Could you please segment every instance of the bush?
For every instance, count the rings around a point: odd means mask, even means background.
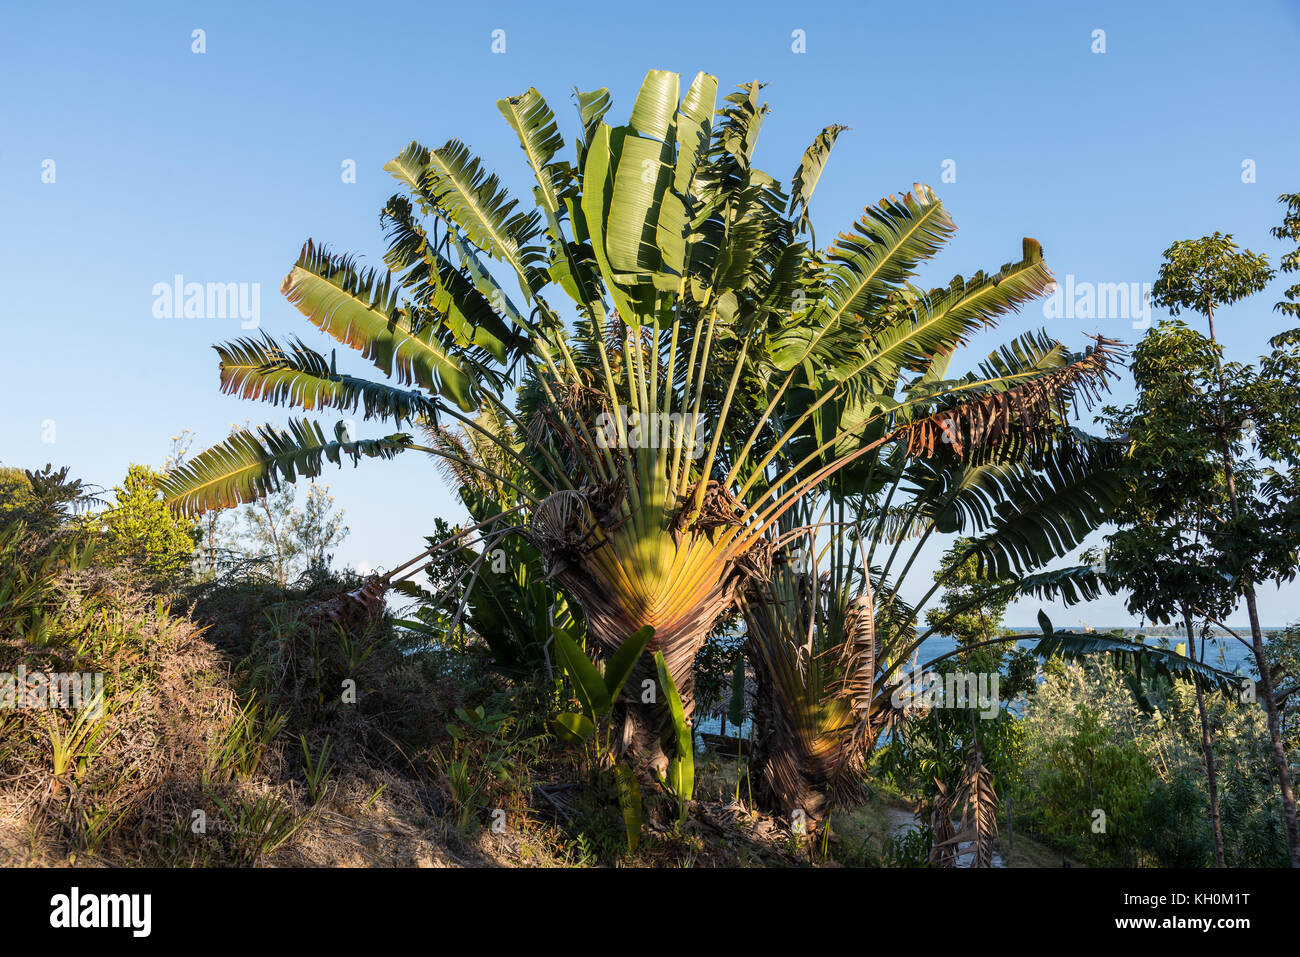
[[[131,465],[122,485],[114,488],[114,502],[99,518],[100,528],[96,545],[96,560],[106,566],[120,566],[139,570],[145,588],[167,588],[177,585],[190,573],[197,538],[195,521],[178,515],[166,506],[158,489],[163,475],[145,466]]]
[[[1149,711],[1139,705],[1121,673],[1108,661],[1068,664],[1053,662],[1038,690],[1024,701],[1025,758],[1020,779],[1013,792],[1018,824],[1060,850],[1090,864],[1105,866],[1207,866],[1213,862],[1207,786],[1201,754],[1199,719],[1194,688],[1181,682],[1145,689]],[[1212,693],[1205,699],[1213,732],[1227,866],[1283,866],[1286,862],[1262,708]],[[1093,830],[1096,810],[1105,812],[1105,831]]]

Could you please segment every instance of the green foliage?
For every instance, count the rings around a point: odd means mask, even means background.
[[[672,723],[675,749],[669,760],[667,773],[660,777],[660,784],[674,796],[678,804],[679,820],[685,821],[694,792],[695,776],[693,731],[689,720],[685,714],[680,696],[661,652],[655,652],[655,663],[659,679],[659,686],[665,697]]]
[[[1107,660],[1094,660],[1086,664],[1065,664],[1050,670],[1036,694],[1023,703],[1024,748],[1021,772],[1011,791],[1018,830],[1026,830],[1085,863],[1104,866],[1206,866],[1213,862],[1201,757],[1200,729],[1194,689],[1186,683],[1147,684],[1147,709],[1135,701],[1127,676]],[[1262,710],[1231,695],[1207,694],[1220,789],[1227,866],[1277,866],[1287,862],[1279,809],[1269,797],[1272,790],[1267,732]],[[1098,809],[1105,813],[1105,831],[1095,830]]]
[[[265,714],[261,701],[253,700],[236,710],[211,756],[211,773],[220,780],[234,776],[249,777],[256,773],[262,765],[273,742],[284,728],[288,718],[287,712],[283,710]]]
[[[348,536],[349,530],[343,523],[343,510],[336,508],[328,487],[312,483],[308,488],[305,502],[301,508],[297,506],[294,486],[288,485],[243,507],[245,549],[248,558],[264,567],[279,585],[283,586],[303,574],[328,568],[332,557],[332,550]]]
[[[1000,791],[1018,780],[1024,755],[1024,731],[1020,720],[1013,712],[1001,706],[991,718],[977,701],[970,707],[957,707],[946,701],[942,707],[924,708],[907,716],[896,733],[880,750],[876,767],[886,782],[898,789],[921,799],[918,824],[928,825],[930,809],[942,794],[957,792],[967,769],[968,756],[977,751]],[[948,660],[934,670],[941,685],[948,675],[970,673],[970,665]]]
[[[716,629],[702,646],[696,656],[693,668],[695,681],[696,712],[705,715],[721,712],[725,721],[730,721],[738,731],[743,714],[737,715],[735,691],[735,675],[738,668],[744,676],[743,635],[737,635],[729,626]],[[738,702],[742,712],[744,703],[743,698]]]
[[[301,744],[304,760],[304,771],[310,799],[313,805],[318,803],[324,795],[332,767],[329,756],[332,745],[331,737],[326,734],[319,754],[314,759],[305,736],[301,734],[299,738]]]
[[[1034,645],[1034,653],[1043,659],[1066,658],[1078,661],[1105,655],[1126,674],[1133,674],[1140,682],[1144,673],[1199,686],[1204,690],[1215,690],[1230,694],[1240,693],[1242,677],[1209,666],[1182,653],[1144,643],[1141,638],[1133,639],[1110,634],[1063,632],[1055,631],[1046,615],[1040,610],[1039,619],[1044,635]]]
[[[1292,273],[1300,270],[1300,193],[1279,194],[1278,200],[1285,208],[1282,224],[1271,228],[1271,235],[1280,240],[1293,242],[1297,245],[1283,254],[1280,260],[1280,268],[1283,273]],[[1300,317],[1300,283],[1292,285],[1285,290],[1283,300],[1274,305],[1274,309],[1294,318]]]
[[[654,635],[654,629],[647,625],[629,637],[607,661],[603,675],[595,666],[582,648],[564,631],[556,630],[554,644],[559,662],[570,679],[583,711],[579,714],[560,714],[553,728],[558,737],[578,743],[593,735],[599,722],[608,717],[624,685],[634,669],[638,659]]]
[[[623,815],[629,853],[634,853],[639,845],[643,819],[643,800],[639,783],[634,772],[627,764],[619,763],[614,768],[620,809]]]
[[[1000,578],[987,569],[982,574],[977,557],[971,553],[969,540],[958,539],[941,556],[934,577],[942,589],[938,604],[926,611],[926,623],[954,638],[961,652],[958,658],[967,669],[990,673],[1000,671],[1009,644],[995,643],[1014,634],[1003,625],[1004,614],[1014,595],[1002,585],[1017,581],[1016,577],[1004,574]]]
[[[46,537],[36,534],[24,521],[0,526],[0,640],[12,642],[24,650],[44,648],[56,643],[58,622],[67,608],[62,587],[66,577],[86,570],[93,556],[93,548],[79,535]],[[80,619],[84,628],[85,613],[72,616]]]
[[[1167,308],[1176,317],[1183,308],[1203,315],[1211,315],[1217,307],[1228,305],[1262,290],[1273,277],[1273,271],[1268,265],[1267,257],[1245,250],[1240,251],[1230,235],[1216,232],[1212,235],[1194,240],[1183,240],[1174,243],[1165,250],[1159,277],[1152,289],[1152,303]]]
[[[220,832],[228,853],[236,866],[249,867],[259,864],[265,857],[284,845],[307,821],[306,816],[297,816],[273,793],[254,797],[240,794],[226,800],[214,791],[209,793],[209,797],[219,810],[223,826]]]
[[[1300,753],[1300,708],[1288,704],[1300,701],[1300,623],[1292,623],[1281,631],[1271,635],[1265,650],[1265,658],[1278,700],[1284,705],[1279,715],[1283,740],[1288,753]]]
[[[413,141],[385,167],[400,186],[380,215],[388,240],[383,269],[370,270],[308,241],[281,290],[311,323],[396,382],[371,383],[337,372],[333,358],[263,339],[220,346],[224,391],[304,409],[352,409],[430,434],[430,445],[416,445],[405,432],[357,444],[308,420],[236,435],[173,474],[167,493],[175,508],[194,511],[256,499],[332,460],[422,451],[447,462],[470,506],[496,505],[482,553],[459,554],[436,577],[465,584],[449,630],[466,618],[485,641],[532,652],[566,621],[539,614],[550,579],[580,607],[592,644],[608,657],[628,633],[652,624],[689,718],[697,652],[735,599],[736,570],[768,550],[783,515],[815,502],[835,474],[862,480],[864,500],[904,477],[908,463],[927,463],[940,493],[916,513],[948,533],[981,513],[972,548],[982,569],[1036,571],[1103,521],[1111,492],[1104,451],[1073,440],[1065,425],[1112,377],[1119,344],[1100,338],[1078,355],[1043,332],[1023,335],[962,376],[949,376],[949,360],[977,334],[1047,291],[1052,279],[1037,241],[1024,238],[1019,259],[927,291],[913,281],[957,229],[937,195],[924,184],[868,207],[828,248],[816,249],[808,205],[842,127],[824,127],[787,183],[754,165],[756,143],[767,109],[756,81],[721,96],[717,77],[652,70],[645,76],[626,123],[606,123],[607,91],[579,94],[577,162],[562,161],[560,123],[536,89],[497,103],[536,181],[535,206],[518,203],[484,162],[457,139],[433,149]],[[661,441],[645,444],[618,424],[615,453],[597,422],[620,407],[677,418]],[[511,554],[511,572],[482,569],[499,531],[522,537],[537,555]],[[817,747],[848,729],[843,700]],[[641,703],[631,699],[615,719],[646,723]],[[1086,593],[1081,574],[1041,586]],[[493,487],[481,498],[461,470],[480,473]],[[461,454],[480,437],[496,450]],[[809,712],[822,706],[822,686],[810,691]],[[968,493],[959,503],[945,495],[955,484]],[[855,760],[869,739],[856,730]],[[707,435],[685,421],[707,421]]]
[[[6,466],[0,466],[0,524],[7,524],[19,520],[30,511],[34,503],[34,497],[32,485],[26,474],[22,469]]]
[[[598,736],[601,724],[606,723],[617,699],[645,649],[654,636],[654,627],[646,626],[627,638],[605,664],[604,673],[598,671],[581,647],[564,630],[555,630],[554,644],[559,662],[568,675],[584,713],[563,713],[551,720],[551,731],[562,740],[580,744],[594,739],[603,756],[608,757],[610,748],[607,738],[602,744]],[[634,852],[639,844],[643,816],[641,788],[634,771],[625,763],[613,762],[618,803],[623,816],[629,852]]]
[[[75,518],[93,506],[102,505],[103,501],[94,489],[79,479],[73,479],[67,466],[57,469],[48,464],[39,470],[22,470],[21,474],[27,483],[25,488],[17,470],[4,468],[0,475],[0,525],[22,522],[37,536],[81,531]]]
[[[921,868],[928,867],[933,843],[933,831],[928,822],[918,821],[917,826],[889,837],[885,840],[881,857],[883,866],[899,868]]]
[[[1031,772],[1039,832],[1057,840],[1073,838],[1070,849],[1090,862],[1109,861],[1127,864],[1136,863],[1141,829],[1140,819],[1147,793],[1157,776],[1148,759],[1135,741],[1115,741],[1095,710],[1083,704],[1074,716],[1073,729],[1065,736],[1050,740]],[[1104,824],[1105,830],[1094,833],[1091,840],[1079,837]]]
[[[132,464],[121,486],[113,488],[114,499],[109,508],[96,518],[99,528],[96,552],[96,561],[104,565],[137,567],[150,585],[166,588],[180,583],[188,574],[191,568],[196,539],[196,524],[194,520],[178,515],[165,505],[160,492],[163,475],[146,466]]]

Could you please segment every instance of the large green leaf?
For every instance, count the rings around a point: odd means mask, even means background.
[[[160,487],[168,506],[189,515],[254,501],[279,489],[282,482],[294,482],[299,475],[310,478],[320,474],[325,460],[340,466],[342,455],[348,455],[356,464],[362,456],[390,459],[411,445],[407,434],[395,434],[379,439],[350,441],[345,438],[341,422],[336,427],[336,440],[327,440],[319,425],[310,419],[290,421],[288,431],[281,431],[270,425],[264,426],[257,433],[241,430],[170,472]]]
[[[384,167],[417,196],[426,212],[434,212],[464,232],[469,241],[490,256],[513,267],[526,300],[545,283],[545,251],[533,243],[540,229],[538,213],[516,211],[517,201],[510,199],[496,175],[485,172],[479,159],[471,154],[463,143],[452,140],[438,150],[429,150],[415,142]]]
[[[669,789],[684,804],[692,799],[694,787],[694,745],[692,728],[685,715],[683,704],[662,652],[655,652],[655,660],[660,686],[663,691],[672,721],[675,743],[675,755],[670,760],[667,778]]]
[[[559,132],[555,115],[545,100],[534,87],[522,94],[497,101],[498,108],[517,135],[538,183],[539,198],[545,210],[553,215],[560,210],[559,196],[565,185],[563,181],[567,173],[567,167],[555,167],[552,162],[555,155],[563,146],[563,139]]]
[[[892,197],[882,199],[877,207],[868,207],[849,233],[841,233],[828,253],[829,265],[826,272],[827,301],[815,314],[815,322],[829,332],[851,322],[855,315],[875,316],[881,314],[887,297],[913,274],[918,264],[932,257],[955,231],[955,225],[933,191],[921,184],[915,184],[914,189],[899,199]]]
[[[1144,670],[1175,680],[1191,681],[1205,690],[1217,690],[1234,696],[1242,691],[1244,677],[1219,670],[1176,652],[1146,645],[1140,642],[1106,635],[1055,631],[1046,616],[1040,612],[1039,619],[1044,635],[1034,646],[1034,653],[1045,659],[1059,657],[1083,661],[1093,656],[1109,655],[1121,669],[1131,669],[1140,681]]]
[[[357,349],[387,375],[396,374],[403,383],[414,382],[427,389],[443,393],[465,411],[475,408],[474,384],[467,374],[435,338],[436,324],[430,322],[417,331],[398,304],[391,276],[372,270],[358,271],[350,258],[331,256],[324,248],[318,249],[309,241],[304,247],[301,256],[282,284],[282,294],[312,322],[344,345]]]
[[[556,629],[554,633],[554,643],[562,666],[573,682],[575,691],[585,712],[593,721],[608,714],[613,702],[603,678],[581,647],[564,631]]]
[[[221,391],[226,394],[311,410],[330,408],[351,412],[361,408],[365,419],[376,418],[391,420],[399,427],[405,422],[437,419],[437,405],[421,392],[369,381],[337,372],[333,362],[296,339],[286,350],[263,332],[261,339],[245,338],[213,347],[219,353]]]
[[[589,717],[583,714],[571,713],[561,713],[551,720],[550,727],[557,738],[572,744],[580,744],[590,739],[595,733],[596,727]]]
[[[512,328],[493,305],[492,291],[485,294],[468,275],[429,242],[424,229],[416,222],[410,202],[403,196],[393,196],[382,213],[389,241],[384,262],[411,292],[411,301],[425,312],[430,312],[461,348],[478,347],[499,364],[509,361],[525,346],[519,328]],[[482,366],[474,365],[478,373]]]
[[[809,227],[809,203],[838,135],[848,128],[838,124],[825,127],[803,155],[800,166],[793,177],[789,211],[791,215],[798,214],[795,230],[801,232]]]
[[[620,762],[614,767],[619,803],[624,820],[629,852],[635,852],[639,844],[642,826],[642,794],[635,774],[630,767]]]
[[[655,628],[647,625],[638,630],[620,645],[616,652],[610,658],[606,667],[604,681],[611,701],[617,699],[624,685],[634,669],[638,659],[654,636]]]

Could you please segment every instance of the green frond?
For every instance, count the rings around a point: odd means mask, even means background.
[[[1104,523],[1124,490],[1117,470],[1119,454],[1107,444],[1099,442],[1095,454],[1049,458],[1034,472],[988,470],[979,490],[984,499],[977,508],[974,493],[963,502],[967,512],[988,519],[983,532],[970,543],[968,552],[976,557],[981,576],[997,578],[1023,575],[1042,567],[1050,560],[1060,558],[1079,546],[1087,535]],[[1013,479],[1009,484],[998,486],[998,482]]]
[[[523,94],[497,101],[498,108],[518,137],[538,184],[538,197],[544,209],[550,214],[558,214],[561,208],[559,198],[566,190],[571,171],[566,163],[553,163],[554,156],[562,149],[564,144],[555,115],[545,100],[535,88],[531,88]]]
[[[889,328],[876,332],[868,346],[863,375],[882,383],[893,383],[900,369],[927,370],[936,356],[949,356],[959,347],[967,344],[974,333],[996,325],[998,318],[1045,294],[1054,279],[1044,263],[1040,244],[1030,238],[1024,238],[1022,260],[1006,264],[994,275],[977,273],[969,279],[955,277],[948,287],[934,290],[924,295],[908,295],[906,307]]]
[[[824,128],[805,152],[793,177],[788,215],[797,216],[795,227],[797,234],[809,229],[809,202],[839,134],[848,128],[841,125],[831,125]]]
[[[877,207],[868,207],[849,233],[841,233],[827,252],[828,265],[826,275],[827,304],[816,314],[816,321],[833,329],[855,316],[874,316],[880,314],[890,293],[911,277],[919,264],[935,255],[957,228],[930,187],[918,183],[900,199],[891,196],[881,200]]]
[[[1132,670],[1140,680],[1144,671],[1176,680],[1190,681],[1207,691],[1220,691],[1232,695],[1240,694],[1243,679],[1239,676],[1219,670],[1173,651],[1145,645],[1141,642],[1095,634],[1054,631],[1046,616],[1039,613],[1044,635],[1033,647],[1035,654],[1044,659],[1060,657],[1083,662],[1094,656],[1107,655],[1123,670]]]
[[[590,92],[582,92],[574,87],[573,96],[577,106],[583,134],[576,143],[576,160],[575,169],[580,170],[585,168],[587,150],[593,138],[612,102],[608,89],[603,87]]]
[[[429,321],[416,330],[404,309],[400,309],[391,273],[357,269],[352,258],[331,256],[325,248],[316,248],[309,239],[298,260],[282,284],[281,293],[315,325],[345,345],[357,349],[387,375],[396,374],[403,384],[414,382],[425,389],[445,395],[466,411],[475,408],[475,383],[436,338],[437,324]]]
[[[257,433],[242,429],[169,473],[161,485],[164,500],[173,509],[190,516],[210,510],[251,502],[276,491],[286,482],[293,483],[299,476],[313,478],[321,473],[324,460],[340,466],[344,454],[358,464],[361,457],[391,459],[410,445],[410,436],[400,433],[377,439],[350,441],[346,439],[342,422],[335,425],[335,439],[329,440],[316,422],[304,419],[290,421],[287,432],[270,425],[262,426]]]
[[[434,213],[461,230],[469,241],[489,256],[510,266],[517,274],[523,296],[528,299],[545,284],[545,249],[533,244],[540,231],[540,218],[536,211],[516,211],[517,201],[510,198],[496,175],[485,172],[479,159],[460,141],[452,140],[438,150],[430,150],[414,142],[384,167],[415,195],[425,213]]]
[[[385,383],[377,383],[337,372],[333,361],[295,339],[286,350],[263,332],[262,339],[246,338],[215,346],[220,358],[220,383],[223,394],[310,410],[331,408],[346,412],[362,409],[364,419],[376,418],[393,421],[396,426],[424,419],[436,421],[438,406],[419,391],[402,389]]]
[[[399,195],[391,198],[380,216],[389,244],[384,256],[386,265],[410,292],[412,303],[435,314],[457,345],[465,349],[477,349],[498,363],[507,363],[527,347],[523,332],[511,327],[493,305],[492,299],[478,288],[463,268],[458,268],[430,242],[424,230],[416,221],[410,201]]]

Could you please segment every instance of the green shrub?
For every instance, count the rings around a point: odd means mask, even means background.
[[[193,520],[176,514],[164,504],[158,488],[163,476],[147,466],[131,465],[122,484],[113,490],[114,500],[106,511],[97,517],[99,525],[96,547],[96,561],[105,566],[123,566],[139,570],[146,586],[166,588],[180,583],[191,571],[196,540],[196,524]]]

